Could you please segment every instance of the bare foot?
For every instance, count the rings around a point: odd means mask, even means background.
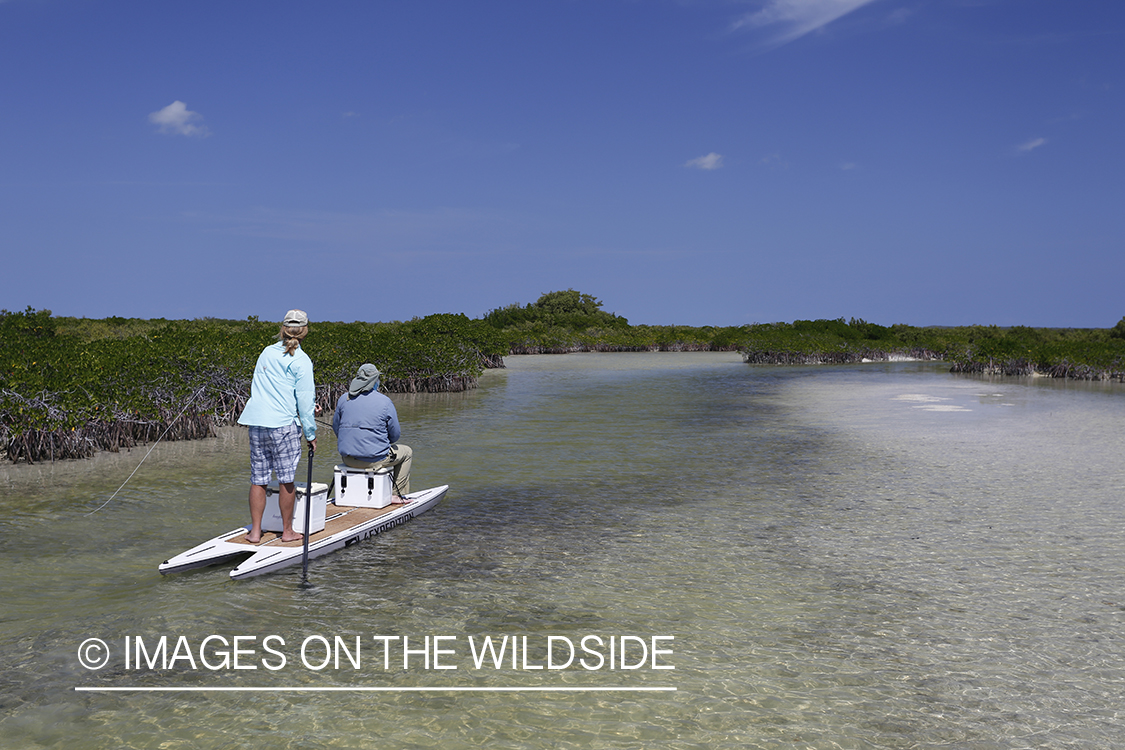
[[[289,542],[301,540],[303,539],[303,535],[295,532],[289,532],[289,536],[285,533],[282,534],[281,539],[282,542]]]
[[[247,532],[246,537],[245,536],[247,542],[253,544],[258,544],[261,540],[261,534],[259,533],[256,537],[252,537],[251,532]]]
[[[409,499],[400,496],[394,495],[391,500],[391,504],[406,504],[410,502]]]

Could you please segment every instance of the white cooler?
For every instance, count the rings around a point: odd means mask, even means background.
[[[336,506],[382,508],[391,504],[392,492],[391,470],[387,468],[371,469],[360,469],[337,464],[334,475],[335,487],[335,501]]]
[[[313,482],[313,489],[310,519],[310,533],[315,533],[325,529],[326,508],[328,484]],[[284,529],[280,511],[277,482],[273,482],[267,489],[267,500],[262,522],[262,530],[281,533]],[[305,483],[296,483],[296,497],[292,525],[293,531],[304,534],[305,510]]]

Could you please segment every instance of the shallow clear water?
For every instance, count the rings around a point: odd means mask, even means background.
[[[237,583],[221,568],[163,578],[155,570],[161,559],[245,521],[248,457],[241,434],[191,444],[160,445],[112,503],[91,515],[136,467],[147,447],[93,461],[8,469],[1,475],[0,564],[0,747],[420,747],[1109,748],[1120,742],[1125,679],[1125,388],[1108,385],[963,378],[926,364],[793,368],[746,367],[735,354],[661,354],[512,357],[471,393],[396,397],[407,443],[415,449],[414,489],[449,483],[450,493],[436,510],[384,536],[311,563],[307,588],[298,569]],[[543,669],[547,636],[586,637],[652,639],[673,652],[635,669]],[[195,650],[208,635],[245,639],[244,669],[210,668],[181,659],[168,670],[124,665],[124,639],[181,639]],[[420,654],[403,670],[398,647],[387,670],[373,636],[405,636],[419,650],[426,636],[446,636],[445,669],[426,669]],[[299,662],[300,643],[310,636],[361,642],[362,664],[313,669]],[[76,692],[76,687],[381,687],[398,692]],[[468,639],[528,637],[528,660],[474,668]],[[416,692],[412,687],[674,687],[676,691]],[[78,646],[89,637],[103,638],[113,654],[104,669],[89,671],[78,662]],[[330,430],[324,430],[314,467],[316,480],[328,481],[334,456]],[[285,667],[266,667],[265,636],[284,638]]]

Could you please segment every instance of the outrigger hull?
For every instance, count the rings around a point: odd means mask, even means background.
[[[245,540],[250,527],[238,527],[167,560],[158,567],[161,574],[177,573],[197,568],[222,564],[245,557],[230,573],[231,579],[241,579],[276,571],[302,562],[304,541],[281,542],[280,534],[265,532],[257,545]],[[446,494],[448,484],[407,495],[409,503],[382,508],[344,507],[329,503],[324,530],[312,534],[309,539],[309,559],[319,557],[365,540],[409,521],[434,507]]]

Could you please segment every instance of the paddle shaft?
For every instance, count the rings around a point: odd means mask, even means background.
[[[306,498],[303,542],[302,565],[303,577],[307,577],[308,561],[308,555],[311,518],[312,488],[312,474],[313,466],[314,448],[310,443],[308,455],[308,470],[306,488]]]

